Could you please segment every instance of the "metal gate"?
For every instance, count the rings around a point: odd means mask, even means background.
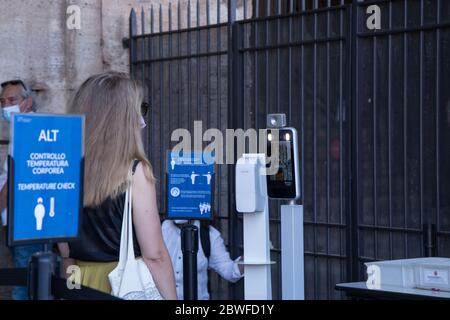
[[[299,130],[301,145],[303,203],[305,211],[305,282],[307,299],[339,299],[343,296],[334,290],[335,283],[365,280],[364,262],[385,259],[408,258],[432,254],[450,257],[450,167],[445,165],[450,158],[450,91],[446,89],[450,75],[450,29],[450,4],[444,0],[349,1],[339,0],[267,0],[241,1],[229,0],[226,6],[219,0],[190,2],[142,10],[140,20],[132,10],[130,25],[131,74],[145,85],[147,98],[153,107],[146,139],[148,153],[160,182],[158,190],[160,211],[165,212],[165,153],[175,145],[169,140],[173,130],[181,128],[194,132],[194,120],[202,120],[203,129],[265,128],[266,114],[276,112],[287,113],[289,124]],[[215,197],[216,225],[222,232],[234,258],[242,253],[242,219],[235,213],[234,192],[234,166],[219,166]],[[272,259],[278,263],[272,269],[274,299],[281,299],[280,203],[271,202],[271,223]],[[243,284],[229,285],[211,273],[212,299],[243,299]],[[380,7],[381,29],[368,31],[366,24],[368,17],[367,8],[372,5]]]
[[[373,33],[366,28],[366,6],[363,2],[358,5],[355,20],[355,56],[353,96],[354,101],[353,120],[354,128],[352,136],[355,149],[353,155],[353,199],[354,204],[352,230],[353,256],[359,258],[354,260],[355,278],[363,278],[363,262],[369,261],[417,257],[433,255],[450,257],[450,172],[448,168],[450,157],[450,97],[448,88],[450,67],[450,2],[443,0],[407,0],[403,1],[371,1],[379,5],[382,15],[382,29]]]
[[[349,87],[350,71],[348,61],[350,50],[350,7],[343,5],[327,8],[313,8],[309,11],[282,13],[281,6],[276,5],[276,16],[259,18],[259,13],[254,19],[241,21],[236,27],[238,59],[240,74],[235,75],[238,88],[245,88],[237,93],[242,110],[239,118],[244,121],[239,124],[246,128],[265,128],[267,113],[287,113],[289,125],[298,129],[301,143],[302,185],[305,225],[305,281],[307,298],[336,298],[340,295],[333,290],[334,285],[348,278],[347,267],[346,228],[349,210],[348,158],[349,120]],[[271,200],[272,238],[276,240],[275,247],[280,249],[280,203]],[[274,267],[273,274],[280,276],[280,263]],[[274,252],[274,260],[280,262],[280,250]],[[279,287],[276,296],[280,297]],[[265,12],[271,12],[269,6]]]

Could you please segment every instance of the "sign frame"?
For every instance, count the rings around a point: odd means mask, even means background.
[[[214,171],[211,178],[211,212],[209,216],[205,217],[179,216],[174,217],[169,215],[169,192],[170,194],[169,185],[169,181],[170,177],[169,170],[169,162],[168,160],[170,155],[175,152],[169,151],[168,150],[166,158],[166,181],[165,185],[166,189],[165,202],[165,209],[166,207],[165,218],[167,220],[185,220],[192,221],[196,220],[203,221],[213,221],[215,217],[215,213],[214,209],[215,203],[215,195],[216,171],[216,166],[215,162],[211,164]],[[183,153],[183,158],[185,153],[191,154],[191,160],[193,155],[198,154],[202,154],[202,162],[204,158],[204,152],[189,151]]]
[[[82,225],[84,190],[84,173],[85,151],[85,115],[47,114],[41,114],[19,113],[17,114],[12,114],[11,125],[10,129],[11,137],[10,148],[8,156],[8,175],[7,210],[7,243],[9,247],[37,244],[48,244],[62,242],[67,242],[78,238],[80,234],[80,230]],[[14,207],[15,187],[15,180],[14,176],[15,170],[15,161],[12,155],[14,143],[13,138],[15,117],[24,116],[28,117],[32,115],[34,117],[46,117],[69,118],[81,118],[81,135],[80,139],[81,143],[80,155],[81,155],[79,167],[80,168],[79,187],[79,202],[78,211],[74,214],[78,214],[77,225],[77,231],[76,235],[68,237],[48,237],[14,240],[14,223],[15,211]]]

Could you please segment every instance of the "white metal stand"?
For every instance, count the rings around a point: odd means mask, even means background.
[[[244,268],[245,300],[272,300],[271,271],[270,251],[269,230],[269,212],[268,205],[267,184],[265,172],[265,156],[262,154],[244,154],[242,158],[238,160],[236,168],[236,197],[237,211],[243,213],[244,231],[243,229],[244,239]]]
[[[299,205],[295,205],[293,201],[290,205],[281,205],[281,241],[282,263],[282,300],[304,300],[304,241],[303,218],[303,206]]]

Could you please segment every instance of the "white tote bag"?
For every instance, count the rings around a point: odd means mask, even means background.
[[[133,238],[132,207],[132,188],[131,183],[126,191],[123,218],[121,234],[120,251],[119,261],[118,265],[108,276],[112,289],[112,295],[126,300],[163,300],[155,284],[152,276],[145,262],[141,259],[136,259],[134,251]]]

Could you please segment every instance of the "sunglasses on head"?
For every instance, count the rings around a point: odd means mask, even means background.
[[[1,83],[1,88],[4,88],[10,85],[16,86],[14,85],[21,85],[26,91],[27,89],[27,88],[25,84],[22,80],[11,80],[9,81],[8,81]]]
[[[145,116],[147,115],[150,108],[150,104],[146,102],[143,102],[141,105],[141,114],[143,117],[147,117]]]

